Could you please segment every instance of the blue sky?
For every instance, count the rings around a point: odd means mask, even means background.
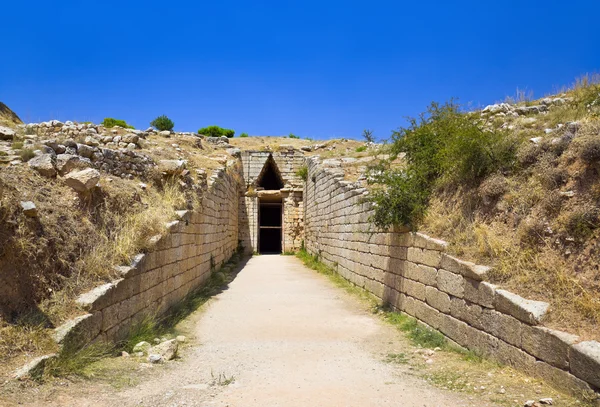
[[[393,129],[406,123],[404,117],[417,115],[431,102],[459,98],[460,102],[480,106],[499,101],[523,88],[540,97],[568,84],[585,72],[600,72],[600,37],[597,20],[600,10],[598,0],[544,1],[348,1],[156,1],[81,1],[13,1],[2,4],[3,16],[0,32],[3,39],[0,68],[0,98],[26,121],[59,120],[101,121],[105,116],[124,119],[139,128],[146,128],[152,119],[164,113],[174,120],[176,131],[194,131],[212,123],[254,135],[281,135],[291,133],[312,138],[359,137],[363,128],[370,128],[378,138],[387,138]]]

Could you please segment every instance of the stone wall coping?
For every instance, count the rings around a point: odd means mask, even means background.
[[[497,289],[496,292],[494,307],[499,311],[512,316],[530,325],[538,325],[544,318],[549,308],[549,304],[545,302],[526,299],[518,295],[502,289]]]

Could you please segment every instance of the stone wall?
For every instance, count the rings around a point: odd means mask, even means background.
[[[232,168],[216,171],[211,178],[202,199],[201,211],[182,211],[178,213],[180,219],[170,223],[166,234],[155,238],[153,248],[146,253],[137,255],[130,266],[117,267],[122,278],[99,287],[79,297],[77,302],[87,313],[56,329],[55,338],[60,344],[77,347],[96,340],[114,341],[124,338],[133,324],[146,316],[163,314],[192,291],[200,287],[210,276],[212,270],[219,267],[232,256],[238,246],[238,200],[240,192],[239,163]]]
[[[357,185],[343,180],[343,172],[339,169],[324,168],[317,158],[307,159],[309,172],[304,195],[305,241],[306,249],[351,282],[368,290],[394,309],[407,313],[427,325],[439,331],[458,344],[547,381],[565,391],[576,393],[600,388],[600,343],[593,341],[580,341],[577,336],[539,326],[548,310],[548,303],[528,300],[501,289],[485,281],[489,268],[456,259],[446,253],[446,243],[418,233],[378,230],[369,222],[372,206],[363,200],[366,190]]]

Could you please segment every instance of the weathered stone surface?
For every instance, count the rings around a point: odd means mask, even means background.
[[[70,154],[58,154],[56,157],[56,168],[59,174],[63,176],[68,173],[72,170],[78,167],[78,165],[83,163],[78,155]]]
[[[435,268],[423,265],[420,265],[407,261],[403,263],[405,271],[404,276],[408,278],[422,283],[431,286],[437,286],[437,271]]]
[[[436,268],[438,267],[441,259],[441,253],[438,251],[413,247],[408,247],[407,259],[412,262]]]
[[[591,396],[593,393],[589,385],[584,381],[565,371],[552,366],[542,361],[536,361],[534,365],[534,370],[533,375],[542,379],[551,384],[559,390],[563,391],[570,394],[584,395]]]
[[[470,302],[475,303],[487,308],[494,308],[494,304],[496,287],[494,285],[487,282],[482,282],[466,278],[465,277],[465,282],[464,299]]]
[[[167,130],[163,131],[160,131],[158,134],[163,137],[167,138],[171,137],[171,132]]]
[[[512,316],[522,321],[531,325],[537,325],[542,321],[549,307],[549,303],[538,301],[528,300],[505,290],[497,289],[495,297],[495,308],[499,311]]]
[[[452,298],[451,302],[450,313],[452,316],[467,323],[472,326],[478,329],[482,329],[483,325],[482,318],[482,309],[480,305],[474,304],[468,304],[465,300],[458,298]]]
[[[13,140],[13,139],[16,134],[16,132],[8,127],[0,126],[0,140]]]
[[[524,326],[520,321],[508,315],[489,309],[482,309],[480,320],[482,329],[496,337],[501,339],[517,347],[521,347],[522,333]]]
[[[25,216],[30,218],[34,218],[38,216],[38,213],[36,205],[33,202],[29,201],[21,201],[20,204],[21,207]]]
[[[533,374],[535,367],[535,358],[529,355],[516,347],[506,343],[503,341],[499,341],[496,349],[493,355],[495,359],[504,364],[506,364],[529,374]]]
[[[150,354],[158,354],[166,360],[171,360],[177,356],[178,346],[178,342],[176,338],[171,340],[165,341],[151,348],[149,351]]]
[[[100,179],[100,174],[97,170],[90,168],[79,171],[71,172],[65,176],[65,183],[76,191],[80,193],[87,193],[91,191],[98,183]]]
[[[16,371],[13,376],[14,378],[19,380],[23,380],[31,378],[36,378],[40,377],[43,373],[47,362],[57,357],[56,353],[35,358],[24,366]]]
[[[51,178],[56,176],[57,172],[54,166],[54,160],[52,155],[48,154],[42,154],[38,156],[31,159],[28,163],[29,167],[38,172],[42,176]]]
[[[163,173],[167,175],[175,175],[181,173],[185,169],[186,165],[186,160],[162,160],[158,162],[159,166],[159,170]]]
[[[441,268],[446,270],[463,276],[475,280],[480,281],[485,279],[490,269],[489,267],[477,265],[473,263],[461,260],[448,255],[449,254],[442,254],[441,258],[440,267]]]
[[[437,289],[433,287],[427,286],[426,289],[426,300],[427,304],[440,311],[447,314],[450,313],[451,300],[448,294]]]
[[[573,374],[596,387],[600,388],[600,343],[595,341],[585,341],[571,346],[570,355],[570,369]]]
[[[115,287],[115,283],[107,283],[91,290],[81,295],[77,298],[76,303],[81,307],[86,310],[100,310],[111,304],[112,302],[111,294]]]
[[[448,243],[442,240],[433,238],[422,233],[412,233],[412,243],[415,247],[432,250],[443,251],[447,249]]]
[[[577,336],[543,327],[531,327],[524,325],[522,332],[522,341],[521,346],[523,350],[536,357],[554,366],[564,369],[568,369],[569,365],[569,348],[580,339]]]
[[[72,319],[66,322],[54,330],[53,337],[56,342],[63,345],[76,347],[84,345],[96,337],[100,332],[102,324],[102,317],[101,313],[95,313],[93,314],[87,314]]]
[[[464,294],[464,278],[461,276],[446,270],[440,269],[437,274],[437,285],[438,289],[458,298],[463,298]]]

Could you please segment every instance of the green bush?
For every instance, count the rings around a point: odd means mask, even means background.
[[[155,119],[150,123],[150,125],[160,131],[172,131],[174,127],[174,122],[165,115],[161,115]]]
[[[134,127],[126,123],[126,121],[118,119],[110,118],[104,118],[104,119],[101,124],[105,127],[107,128],[111,128],[115,126],[121,126],[119,127],[134,129]]]
[[[367,147],[365,146],[359,146],[361,147],[357,147],[355,151],[358,153],[366,151]]]
[[[402,128],[392,134],[391,161],[401,154],[405,154],[406,167],[402,169],[392,169],[384,164],[372,169],[370,173],[370,182],[378,186],[370,198],[375,204],[374,222],[382,228],[395,224],[416,227],[425,214],[433,189],[438,186],[465,184],[471,186],[477,186],[486,176],[495,172],[509,170],[514,166],[517,143],[505,131],[485,128],[479,125],[471,115],[461,112],[457,104],[451,102],[441,105],[433,102],[420,117],[409,119],[409,126]]]
[[[292,133],[291,132],[288,136],[288,138],[293,139],[299,139],[300,137],[295,135]]]
[[[245,133],[241,133],[240,135],[240,139],[241,138],[249,137],[247,133],[243,132]]]
[[[308,178],[308,167],[305,165],[304,164],[296,173],[296,175],[306,182]]]
[[[218,137],[225,136],[229,138],[235,137],[234,136],[235,132],[234,130],[222,128],[218,126],[214,125],[213,126],[209,126],[198,130],[198,133],[208,137]]]

